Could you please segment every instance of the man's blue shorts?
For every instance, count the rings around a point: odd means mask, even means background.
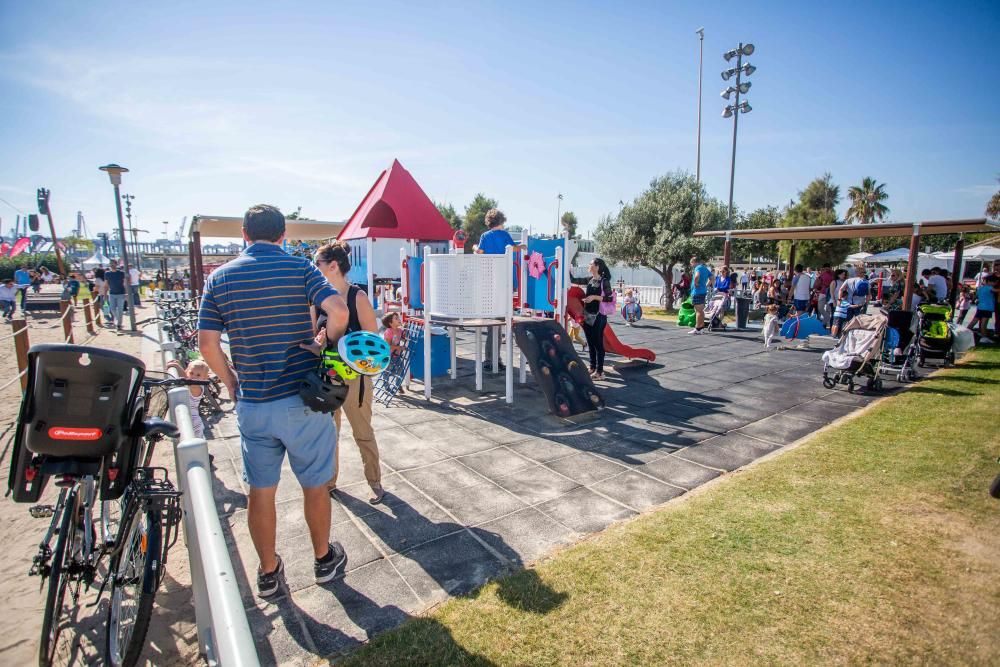
[[[808,309],[809,305],[809,300],[794,299],[793,300],[796,311],[800,313],[804,313]]]
[[[692,294],[691,298],[692,302],[692,305],[703,305],[706,303],[707,293],[700,294]]]
[[[980,310],[977,308],[975,316],[973,319],[978,319],[989,320],[993,315],[993,310]]]
[[[238,401],[236,405],[237,421],[241,437],[244,479],[253,488],[275,487],[279,482],[282,463],[287,452],[291,468],[303,488],[322,487],[333,477],[336,433],[332,415],[314,411],[306,407],[299,396],[295,395],[272,401],[257,403]]]

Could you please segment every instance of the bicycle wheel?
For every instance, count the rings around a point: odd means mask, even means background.
[[[117,667],[130,667],[137,662],[144,644],[151,616],[156,589],[158,587],[162,536],[159,511],[136,511],[132,516],[122,550],[112,564],[112,585],[106,636],[107,640],[106,653],[108,664]]]
[[[72,559],[72,546],[76,530],[76,525],[78,490],[72,489],[67,495],[54,552],[50,561],[49,582],[44,613],[39,654],[39,666],[46,667],[52,664],[58,645],[58,638],[60,631],[59,622],[63,610],[65,594],[69,581],[69,571]]]

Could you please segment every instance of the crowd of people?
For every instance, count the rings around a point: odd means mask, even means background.
[[[836,336],[844,323],[876,301],[887,311],[904,310],[905,268],[867,269],[861,264],[834,269],[829,263],[817,269],[797,264],[791,274],[773,269],[752,268],[736,271],[724,266],[714,270],[697,257],[691,259],[691,269],[684,271],[674,291],[675,299],[682,300],[690,296],[698,318],[692,334],[705,330],[704,306],[714,293],[738,293],[751,299],[751,309],[766,312],[772,307],[782,319],[790,313],[814,315]],[[984,265],[972,284],[958,283],[954,316],[956,324],[963,324],[969,311],[975,306],[976,314],[970,328],[978,326],[982,342],[991,343],[992,339],[986,335],[988,323],[993,318],[995,335],[1000,336],[1000,323],[994,316],[997,288],[1000,283],[1000,262],[992,269]],[[921,303],[933,303],[949,301],[955,278],[948,269],[935,267],[923,270],[912,286],[912,300],[907,310],[916,310]]]

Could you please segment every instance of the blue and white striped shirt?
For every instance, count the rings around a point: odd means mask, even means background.
[[[240,256],[214,271],[206,282],[199,315],[199,329],[228,332],[231,357],[238,376],[240,399],[249,402],[268,402],[295,395],[302,377],[317,365],[317,359],[312,353],[299,347],[299,343],[309,343],[314,336],[309,304],[319,306],[327,297],[338,294],[308,259],[288,255],[278,245],[256,243],[247,247]]]

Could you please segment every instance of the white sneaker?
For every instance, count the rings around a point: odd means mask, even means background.
[[[983,336],[981,336],[979,340],[979,344],[993,344],[994,342],[991,338]]]
[[[690,332],[689,331],[690,334],[699,335],[703,333],[703,330],[698,329],[696,328],[692,328]]]

